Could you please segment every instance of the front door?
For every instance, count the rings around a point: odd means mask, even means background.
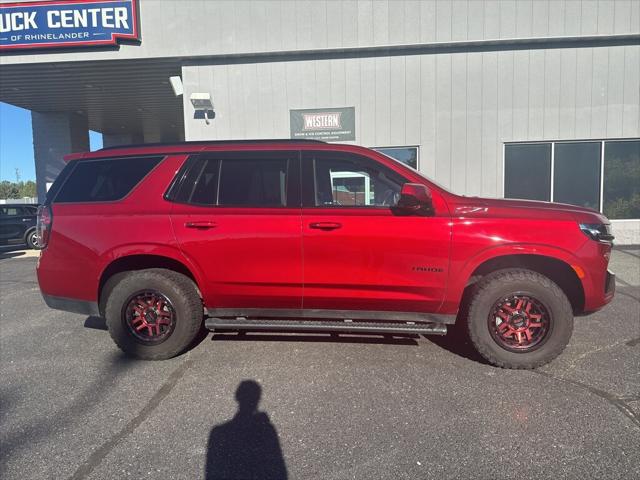
[[[347,152],[304,152],[302,160],[303,182],[303,218],[304,284],[303,306],[305,310],[345,310],[407,312],[435,312],[443,300],[446,284],[450,237],[449,219],[447,215],[427,217],[395,215],[391,208],[397,202],[402,185],[408,181],[399,174],[371,158],[348,153]]]
[[[206,278],[204,297],[206,306],[215,309],[300,309],[302,300],[302,265],[301,216],[299,186],[299,155],[298,151],[264,152],[245,151],[241,152],[209,153],[190,158],[179,189],[175,194],[175,204],[172,211],[172,222],[181,250],[193,262],[197,263]]]

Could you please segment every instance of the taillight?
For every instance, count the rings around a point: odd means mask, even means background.
[[[49,240],[52,224],[53,217],[52,212],[50,206],[43,205],[38,208],[37,215],[37,228],[36,228],[38,240],[38,248],[43,249],[47,246]]]

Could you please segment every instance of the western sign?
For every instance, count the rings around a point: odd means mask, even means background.
[[[296,110],[290,110],[290,120],[291,138],[300,139],[308,138],[329,141],[342,141],[355,140],[355,107],[342,107],[340,108],[328,108]]]
[[[0,50],[6,51],[11,50],[115,45],[122,39],[140,41],[140,35],[137,0],[47,0],[49,1],[23,2],[0,4]]]

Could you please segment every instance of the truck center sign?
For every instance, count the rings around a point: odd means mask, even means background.
[[[8,3],[0,5],[0,50],[5,51],[11,50],[114,45],[121,39],[140,40],[140,35],[137,0],[49,0],[47,1]]]

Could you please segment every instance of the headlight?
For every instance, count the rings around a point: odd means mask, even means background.
[[[614,237],[611,232],[610,224],[579,224],[580,230],[588,236],[593,240],[608,243],[613,243]]]

